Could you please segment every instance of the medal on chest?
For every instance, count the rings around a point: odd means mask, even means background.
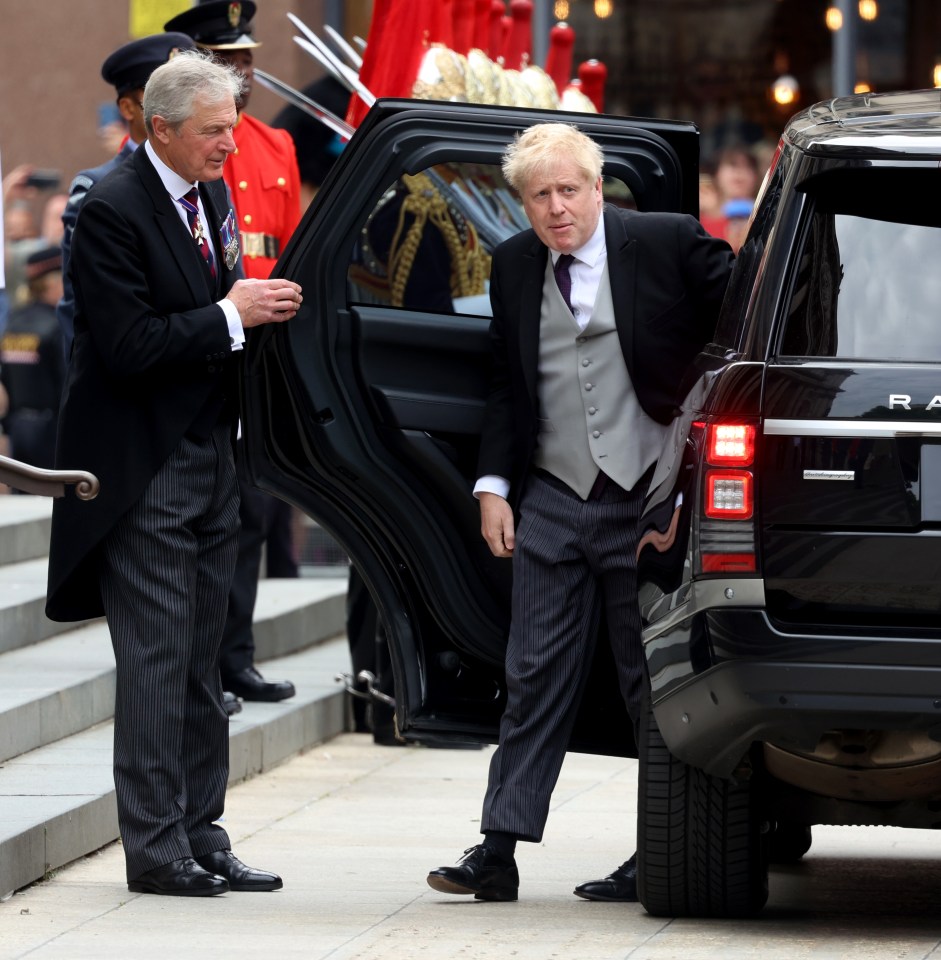
[[[230,208],[227,216],[221,227],[220,233],[226,266],[230,271],[234,269],[239,257],[239,239],[233,210]]]

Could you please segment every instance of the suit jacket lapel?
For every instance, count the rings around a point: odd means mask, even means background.
[[[538,368],[541,307],[548,250],[539,240],[534,237],[534,242],[523,258],[520,294],[519,332],[520,355],[528,394],[535,403]]]
[[[210,281],[199,250],[191,239],[171,198],[143,148],[135,151],[132,160],[153,205],[154,220],[155,226],[164,238],[167,246],[193,296],[194,305],[205,305],[207,293],[212,296]]]
[[[237,271],[228,269],[226,264],[222,228],[227,217],[233,209],[229,201],[228,191],[223,187],[223,180],[213,183],[202,182],[199,188],[209,223],[207,228],[213,243],[213,253],[215,260],[218,284],[221,291],[227,292],[237,277]]]
[[[605,206],[603,213],[609,277],[616,325],[622,350],[629,372],[633,377],[633,331],[636,284],[636,242],[628,236],[623,218],[614,207]]]

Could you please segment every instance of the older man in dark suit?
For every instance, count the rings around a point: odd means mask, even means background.
[[[238,539],[238,498],[233,453],[236,406],[235,364],[248,327],[291,319],[302,300],[299,286],[284,280],[237,280],[238,231],[221,177],[226,157],[235,150],[232,135],[241,80],[234,72],[197,53],[181,54],[153,72],[143,95],[148,142],[86,195],[73,237],[71,270],[76,304],[74,345],[60,420],[57,464],[81,464],[100,476],[102,493],[84,512],[65,499],[57,502],[53,517],[47,614],[62,621],[106,615],[117,660],[114,774],[130,891],[177,895],[212,895],[231,890],[272,890],[282,886],[278,875],[246,867],[233,854],[225,831],[217,822],[223,812],[228,769],[227,717],[222,704],[218,651]]]
[[[491,900],[517,900],[519,881],[514,855],[517,839],[539,842],[592,659],[600,611],[604,609],[621,691],[636,730],[646,684],[636,577],[637,526],[651,472],[674,412],[680,378],[712,333],[733,262],[729,246],[708,236],[692,216],[622,210],[602,204],[601,148],[571,125],[549,123],[532,126],[515,140],[504,157],[504,174],[519,193],[532,227],[495,250],[491,276],[493,376],[483,430],[477,486],[483,534],[494,555],[513,558],[512,618],[506,657],[507,702],[491,767],[481,826],[485,841],[467,851],[459,865],[432,870],[427,881],[436,890]],[[609,877],[577,886],[575,893],[591,900],[636,900],[636,873],[633,856]]]

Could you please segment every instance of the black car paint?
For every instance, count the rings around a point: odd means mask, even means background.
[[[936,93],[840,101],[813,109],[792,121],[731,283],[715,344],[699,358],[709,385],[687,399],[685,419],[736,418],[758,422],[756,537],[759,577],[713,579],[685,576],[677,591],[647,598],[646,647],[657,721],[673,755],[719,777],[741,775],[755,742],[810,752],[828,730],[913,730],[941,740],[941,511],[938,507],[941,412],[929,407],[941,384],[941,350],[918,361],[789,357],[782,353],[784,312],[799,266],[796,259],[807,229],[814,191],[851,175],[851,188],[865,170],[930,171],[936,181],[941,144],[941,117]],[[767,779],[766,813],[807,822],[880,822],[937,827],[932,802],[898,802],[889,807],[818,796]],[[933,196],[912,186],[912,197],[873,200],[874,216],[912,216],[912,222],[940,224]],[[905,133],[910,139],[891,143],[884,138]],[[911,396],[910,409],[890,398]],[[691,550],[684,559],[687,571],[695,563]]]

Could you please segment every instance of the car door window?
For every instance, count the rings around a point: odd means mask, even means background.
[[[348,304],[370,304],[448,314],[490,316],[488,290],[491,253],[500,242],[529,227],[520,199],[506,182],[498,164],[456,162],[436,165],[414,174],[401,176],[386,190],[365,219],[353,250],[348,273]],[[619,206],[635,207],[633,195],[625,182],[611,177],[604,179],[604,200]]]
[[[747,236],[738,253],[715,335],[715,344],[730,350],[740,350],[746,333],[748,312],[765,251],[773,230],[782,193],[783,177],[782,167],[778,166],[772,173],[763,191]]]
[[[872,170],[843,175],[838,182],[822,177],[810,187],[813,202],[802,245],[794,261],[791,291],[780,352],[784,357],[811,357],[936,362],[941,359],[941,335],[937,319],[941,293],[941,223],[936,170],[926,177],[924,171]]]

